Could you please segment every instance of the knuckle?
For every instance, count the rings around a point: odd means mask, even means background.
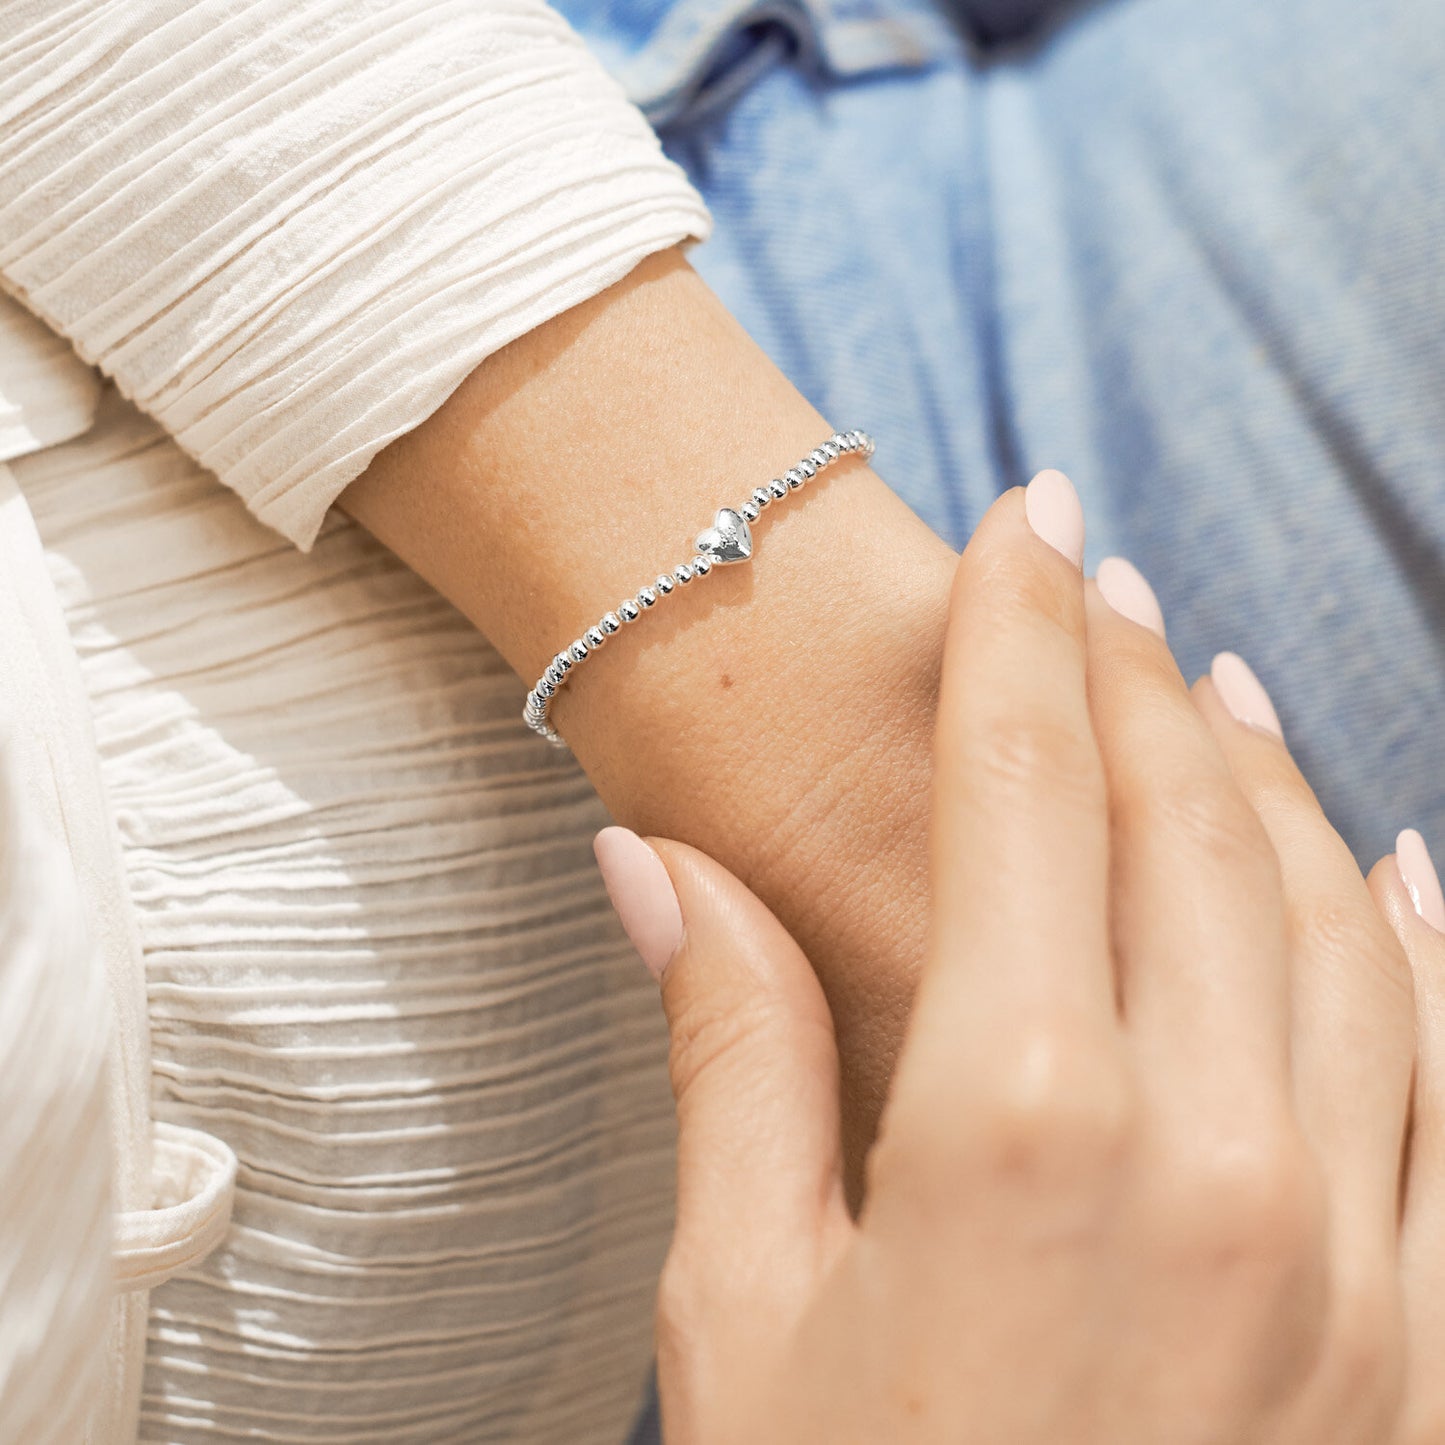
[[[1397,939],[1367,896],[1359,905],[1329,895],[1298,911],[1292,921],[1292,942],[1298,952],[1335,970],[1365,971],[1405,999],[1413,1012],[1413,980],[1409,962]]]
[[[1012,793],[1088,808],[1103,808],[1106,797],[1102,766],[1091,737],[1083,736],[1078,727],[1064,718],[1015,716],[993,718],[982,727],[971,748],[973,764],[991,784]]]
[[[773,1018],[773,1005],[764,994],[754,994],[746,1001],[730,999],[725,1008],[702,991],[669,1019],[669,1072],[679,1112],[684,1112],[700,1081],[731,1062],[742,1051],[754,1046],[757,1040],[768,1031]]]
[[[1087,1182],[1112,1175],[1132,1142],[1136,1114],[1134,1093],[1117,1045],[1091,1038],[1088,1031],[1074,1024],[1043,1021],[1008,1035],[1008,1057],[990,1061],[971,1132],[971,1144],[994,1178],[1023,1186]]]
[[[1000,557],[983,578],[992,610],[1030,625],[1040,624],[1076,645],[1082,645],[1085,634],[1085,618],[1076,575],[1050,565],[1022,559],[1016,553]]]
[[[1122,721],[1136,723],[1140,732],[1175,727],[1188,716],[1183,710],[1192,705],[1183,690],[1176,662],[1166,643],[1146,627],[1109,628],[1102,643],[1097,644],[1091,635],[1090,667],[1099,666],[1101,692]]]
[[[1229,780],[1205,776],[1180,778],[1135,796],[1132,806],[1146,817],[1138,820],[1147,828],[1155,824],[1178,838],[1190,852],[1228,867],[1278,877],[1279,867],[1275,852],[1257,815]]]
[[[1251,803],[1261,817],[1277,821],[1281,826],[1298,827],[1302,820],[1320,814],[1319,805],[1289,753],[1282,749],[1272,747],[1255,750],[1259,754],[1250,758],[1245,785]]]
[[[1177,1240],[1187,1252],[1204,1258],[1211,1268],[1295,1280],[1300,1264],[1317,1260],[1324,1250],[1325,1206],[1323,1183],[1311,1152],[1302,1137],[1290,1126],[1260,1129],[1250,1136],[1232,1136],[1200,1149],[1181,1172],[1176,1191],[1174,1226]]]

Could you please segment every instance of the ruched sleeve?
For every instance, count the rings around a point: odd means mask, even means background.
[[[534,0],[0,0],[0,282],[234,490],[262,520],[308,549],[331,502],[387,442],[421,423],[493,350],[619,280],[645,255],[708,232],[707,210],[636,110],[558,15]]]

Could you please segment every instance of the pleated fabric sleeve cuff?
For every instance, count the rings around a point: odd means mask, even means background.
[[[494,350],[619,280],[646,255],[709,232],[707,209],[636,110],[558,14],[531,0],[0,0],[0,282],[237,492],[261,519],[307,550],[331,503],[389,441],[420,424]]]

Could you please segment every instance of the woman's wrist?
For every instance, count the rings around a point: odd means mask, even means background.
[[[910,563],[886,546],[886,528],[848,561],[830,562],[810,577],[809,558],[829,555],[827,535],[842,519],[813,517],[807,537],[772,547],[749,596],[718,603],[652,649],[623,647],[599,657],[596,671],[560,711],[563,728],[616,818],[641,833],[678,837],[727,862],[785,922],[818,971],[837,1023],[845,1088],[844,1123],[851,1164],[859,1165],[883,1102],[926,941],[926,849],[934,710],[953,556],[928,549]],[[834,501],[817,497],[819,515]]]
[[[896,1047],[923,944],[924,865],[932,710],[953,565],[953,553],[854,455],[758,522],[758,553],[747,567],[723,568],[598,654],[555,705],[552,717],[619,821],[696,843],[753,885],[807,948],[838,1015],[854,1143],[865,1139]],[[868,426],[868,417],[822,418],[775,368],[676,253],[652,257],[621,283],[491,357],[423,427],[392,445],[344,495],[341,503],[467,614],[529,682],[581,628],[666,566],[723,505],[768,479],[838,426]]]
[[[595,657],[609,640],[668,600],[721,568],[749,563],[757,543],[752,529],[763,519],[764,512],[796,495],[838,462],[858,457],[865,461],[872,457],[875,443],[863,430],[837,431],[770,480],[753,488],[746,497],[716,511],[711,525],[699,531],[692,545],[697,549],[686,560],[664,568],[633,595],[629,594],[554,656],[527,698],[522,716],[531,728],[556,745],[566,745],[551,722],[550,709],[579,666]]]

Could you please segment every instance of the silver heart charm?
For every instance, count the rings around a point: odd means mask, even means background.
[[[747,520],[732,508],[723,508],[716,513],[715,525],[699,533],[695,542],[696,551],[717,564],[724,565],[748,560],[752,554],[752,537]]]

